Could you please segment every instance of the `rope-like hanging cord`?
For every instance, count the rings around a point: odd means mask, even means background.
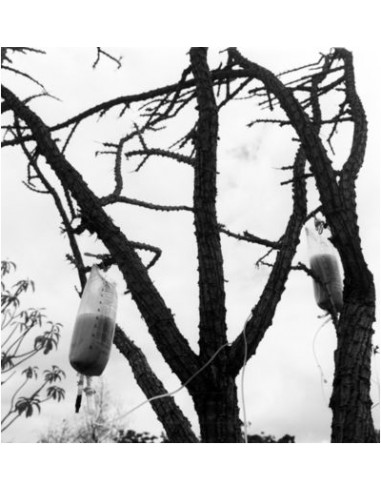
[[[328,401],[324,388],[324,384],[327,383],[323,370],[318,358],[316,351],[316,343],[317,337],[321,330],[330,320],[329,319],[325,321],[318,327],[318,328],[313,338],[312,344],[312,348],[315,361],[320,373],[320,378],[321,388],[324,400],[327,406],[328,406]]]
[[[184,388],[199,374],[207,367],[208,367],[224,347],[233,345],[230,343],[226,343],[217,349],[217,350],[207,362],[190,377],[187,381],[174,391],[154,396],[142,402],[125,413],[115,418],[107,425],[95,422],[94,425],[110,430],[112,429],[111,425],[116,422],[116,421],[126,417],[144,405],[155,400],[162,398],[169,397],[174,395]],[[242,400],[244,424],[244,435],[245,443],[248,443],[246,411],[244,393],[244,382],[245,368],[247,361],[247,348],[246,329],[246,325],[251,316],[246,320],[245,325],[242,331],[244,342],[244,357],[241,381]]]

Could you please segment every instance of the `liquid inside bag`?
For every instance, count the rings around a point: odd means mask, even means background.
[[[72,336],[69,357],[70,364],[76,371],[87,376],[100,376],[104,370],[106,366],[110,356],[115,329],[117,302],[117,295],[115,286],[102,277],[97,267],[93,266],[82,296]]]
[[[320,280],[320,283],[313,279],[313,284],[314,294],[316,302],[321,309],[332,312],[333,308],[338,312],[342,309],[343,303],[343,287],[338,258],[334,248],[329,242],[327,238],[318,235],[310,229],[306,228],[310,258],[310,267],[312,271]]]

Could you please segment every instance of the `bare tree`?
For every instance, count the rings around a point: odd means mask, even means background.
[[[306,265],[292,264],[303,226],[319,212],[330,231],[344,269],[344,305],[339,315],[332,313],[337,335],[334,385],[330,405],[333,412],[332,442],[377,442],[371,415],[370,381],[373,323],[375,316],[375,290],[372,276],[363,255],[357,222],[355,184],[364,159],[367,131],[365,112],[356,90],[352,54],[344,49],[335,49],[310,65],[289,71],[277,76],[265,68],[247,59],[235,47],[224,51],[225,61],[216,69],[209,69],[206,48],[192,48],[189,53],[190,64],[183,72],[178,82],[135,95],[123,96],[99,104],[60,123],[49,126],[28,106],[29,100],[23,101],[8,87],[2,86],[2,110],[14,118],[7,127],[3,145],[21,147],[28,160],[28,188],[49,193],[54,199],[72,250],[71,260],[76,267],[83,287],[87,270],[76,237],[86,231],[97,236],[108,252],[101,258],[100,267],[117,265],[159,351],[192,397],[199,420],[202,442],[243,442],[235,379],[239,372],[256,351],[272,321],[290,272],[294,267],[314,275]],[[264,120],[270,124],[291,125],[300,144],[293,163],[283,169],[292,171],[292,178],[284,183],[292,186],[293,207],[286,229],[275,242],[247,232],[237,234],[218,222],[216,210],[219,125],[219,115],[222,108],[239,98],[257,98],[261,107],[269,112],[281,108],[282,117]],[[152,210],[193,214],[198,258],[199,290],[199,354],[194,352],[178,327],[173,314],[150,277],[148,272],[162,253],[156,247],[131,241],[114,222],[105,208],[117,203],[144,207]],[[228,343],[221,234],[265,246],[269,250],[259,261],[263,264],[272,251],[276,254],[268,280],[241,333],[232,343]],[[114,158],[115,187],[107,196],[97,196],[66,157],[65,152],[79,124],[93,115],[102,116],[113,108],[121,108],[121,117],[131,105],[140,109],[140,120],[130,132],[104,144],[102,152]],[[194,171],[193,205],[162,206],[130,198],[123,194],[122,162],[134,156],[142,156],[137,171],[153,156],[160,156],[191,167]],[[138,383],[149,399],[163,393],[165,389],[153,372],[142,352],[118,326],[114,342],[130,363]],[[171,397],[152,400],[152,405],[171,442],[198,442],[189,422]],[[149,143],[150,136],[178,118],[188,107],[196,108],[197,117],[192,127],[180,140],[165,148],[152,147]],[[329,156],[333,134],[344,121],[351,121],[354,128],[349,157],[344,163],[333,164]],[[325,96],[338,91],[343,97],[334,116],[325,117],[322,102]],[[31,75],[14,68],[12,58],[14,51],[28,53],[28,48],[7,48],[2,51],[3,67],[30,79]],[[319,208],[307,211],[307,179],[315,180],[320,199]],[[153,259],[146,267],[137,251],[152,251]],[[61,184],[52,184],[47,177],[47,164],[53,171]],[[67,129],[67,136],[63,144],[54,139],[55,133]],[[107,54],[108,61],[120,64],[120,59]],[[96,64],[106,51],[98,49]],[[323,137],[322,128],[330,128],[331,132]],[[75,219],[80,219],[80,226],[73,227]],[[308,161],[309,173],[304,169]]]

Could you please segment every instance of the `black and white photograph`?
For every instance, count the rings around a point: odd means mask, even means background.
[[[39,0],[34,4],[2,7],[1,81],[2,85],[1,218],[2,333],[1,444],[2,482],[15,490],[90,489],[94,491],[124,487],[140,490],[234,490],[255,485],[265,491],[373,488],[377,482],[377,448],[366,444],[380,444],[380,166],[379,69],[374,10],[349,2],[343,10],[332,2],[311,6],[295,1],[259,5],[241,0],[233,4],[157,2],[91,4],[57,4],[52,8]],[[240,446],[266,443],[295,444],[291,447]],[[171,445],[142,447],[117,445],[138,443]]]
[[[312,443],[379,442],[379,382],[377,368],[379,349],[375,341],[375,280],[379,259],[377,213],[369,213],[376,205],[378,189],[375,149],[368,117],[367,81],[362,72],[363,59],[343,47],[320,53],[301,49],[297,52],[230,48],[139,49],[99,48],[2,48],[3,87],[2,248],[2,438],[3,442],[81,443]]]

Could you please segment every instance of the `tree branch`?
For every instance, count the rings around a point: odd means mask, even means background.
[[[218,137],[218,111],[213,91],[213,86],[207,62],[207,50],[203,48],[191,48],[190,53],[192,70],[196,83],[196,92],[199,115],[195,139],[196,155],[194,186],[194,197],[195,232],[198,252],[199,272],[199,290],[200,334],[199,343],[201,360],[207,360],[221,346],[227,342],[226,333],[226,317],[223,265],[223,260],[221,248],[216,208],[217,141]]]
[[[129,241],[130,245],[136,249],[148,251],[154,253],[154,257],[153,258],[146,267],[148,271],[159,259],[163,251],[159,248],[148,244],[134,241]],[[84,256],[94,257],[101,260],[101,263],[97,265],[99,269],[106,269],[115,264],[115,260],[110,255],[106,254],[97,254],[85,253]],[[85,271],[90,271],[92,267],[87,267]]]
[[[121,105],[128,108],[132,103],[147,101],[156,97],[164,96],[168,96],[173,92],[177,93],[180,81],[160,88],[132,95],[122,96],[103,102],[84,111],[60,123],[48,127],[51,132],[60,130],[97,114],[104,114],[111,109],[117,106]],[[250,77],[250,70],[245,69],[241,70],[222,69],[210,71],[213,83],[217,83],[224,80],[229,77],[233,80],[239,78]],[[180,87],[185,90],[195,86],[195,79],[190,79],[182,82]],[[20,143],[19,139],[13,139],[2,143],[2,146],[14,146]],[[24,142],[33,140],[33,135],[23,137]],[[9,106],[4,100],[5,107],[8,111]]]
[[[57,192],[49,182],[39,168],[37,164],[37,154],[33,157],[28,150],[24,142],[21,142],[21,148],[28,159],[31,166],[32,166],[41,182],[45,187],[47,192],[52,196],[63,223],[65,231],[68,235],[69,243],[77,265],[83,265],[82,257],[74,234],[69,220],[60,198]],[[86,278],[85,273],[79,266],[77,269],[79,277],[80,283],[86,283]],[[66,196],[70,205],[70,200],[67,189],[64,187]]]
[[[358,220],[356,212],[356,201],[355,182],[364,161],[367,139],[367,123],[365,111],[356,90],[353,62],[353,57],[351,53],[344,49],[335,49],[335,56],[344,60],[344,73],[346,102],[348,103],[354,124],[354,129],[351,149],[350,154],[342,169],[339,187],[347,209],[347,213],[350,214],[350,223],[353,227],[353,232],[358,233]]]
[[[134,150],[126,152],[125,155],[126,158],[138,155],[151,156],[156,156],[167,157],[175,160],[180,163],[185,163],[193,167],[194,167],[195,163],[194,159],[176,152],[173,152],[155,148],[149,148],[151,149],[146,149]]]
[[[137,383],[147,398],[149,399],[155,396],[167,393],[168,392],[152,370],[145,356],[139,347],[136,346],[132,340],[127,337],[122,329],[117,324],[115,333],[114,342],[118,349],[128,360]],[[198,442],[198,441],[192,430],[189,422],[175,402],[172,396],[167,398],[154,400],[150,403],[158,418],[162,424],[170,441],[173,442]]]
[[[342,188],[337,184],[336,177],[332,164],[312,122],[290,90],[268,70],[246,59],[234,48],[229,48],[232,55],[244,69],[251,69],[251,74],[256,78],[262,81],[277,98],[282,108],[286,113],[298,135],[315,178],[321,201],[323,213],[332,232],[333,241],[339,252],[347,281],[353,285],[357,284],[359,289],[367,291],[372,285],[372,276],[367,267],[362,251],[358,234],[351,224],[352,213],[348,214],[348,202],[344,196]],[[349,244],[347,238],[351,238]]]
[[[179,205],[181,206],[173,206],[159,205],[146,202],[139,200],[126,197],[118,196],[120,197],[114,197],[108,196],[100,199],[102,206],[110,205],[117,203],[123,203],[138,206],[152,210],[169,212],[172,211],[184,211],[191,212],[194,210],[190,207],[186,206]]]
[[[155,396],[167,393],[167,391],[157,376],[156,376],[140,348],[129,338],[119,325],[116,325],[114,338],[113,342],[122,355],[128,360],[137,383],[145,395],[147,399],[153,398]],[[197,442],[197,439],[192,430],[189,422],[175,402],[172,397],[167,397],[165,401],[158,399],[151,402],[150,403],[158,418],[162,424],[168,437],[171,442]],[[137,243],[133,242],[133,247],[156,252],[159,257],[161,253],[160,249],[141,243]],[[106,255],[85,255],[100,257],[104,265],[115,264],[114,260]],[[82,271],[86,270],[83,264],[75,266]],[[85,288],[86,278],[82,285],[82,290]],[[156,256],[151,263],[157,260]]]
[[[171,368],[183,383],[199,368],[198,359],[191,349],[188,342],[179,331],[176,325],[172,314],[149,277],[146,269],[125,236],[104,211],[99,200],[89,188],[82,177],[62,155],[51,137],[48,129],[39,117],[27,107],[8,89],[2,86],[2,96],[11,106],[15,114],[23,120],[29,126],[38,145],[39,150],[58,177],[64,187],[68,188],[81,209],[82,215],[115,259],[131,293],[133,299],[137,305],[159,350]]]
[[[265,239],[263,239],[248,232],[249,231],[244,231],[243,235],[241,234],[234,233],[228,230],[221,224],[219,224],[219,230],[224,234],[231,237],[241,240],[257,244],[262,245],[275,249],[279,249],[281,244],[281,240],[277,241],[272,241]]]
[[[103,55],[113,61],[117,64],[117,69],[120,69],[122,65],[121,62],[122,57],[119,57],[118,59],[108,53],[99,47],[97,47],[97,57],[94,63],[93,64],[92,68],[95,69],[98,64],[100,60],[101,55]]]
[[[282,236],[281,245],[267,283],[259,301],[253,310],[252,315],[245,327],[247,342],[247,356],[249,357],[255,353],[256,349],[272,321],[276,307],[282,295],[289,273],[292,268],[292,262],[299,240],[301,230],[306,220],[307,208],[305,175],[304,170],[306,159],[306,154],[302,145],[298,151],[294,162],[293,187],[293,211],[288,223],[285,234]],[[232,56],[246,68],[252,67],[253,72],[277,97],[280,103],[284,105],[289,111],[289,117],[295,126],[295,123],[291,116],[294,112],[293,108],[286,106],[285,102],[290,94],[270,72],[243,58],[236,50],[232,50]],[[322,71],[311,78],[311,103],[313,111],[313,122],[309,123],[314,128],[314,135],[318,138],[318,134],[321,124],[321,115],[318,97],[318,85],[330,71],[330,60],[326,60]],[[245,349],[244,336],[242,333],[233,344],[231,351],[231,364],[233,373],[237,374],[242,365]],[[303,117],[308,120],[307,116],[303,112]]]
[[[255,352],[266,331],[271,324],[278,304],[282,296],[299,240],[301,230],[304,224],[306,213],[306,184],[303,176],[306,159],[303,149],[299,148],[295,158],[294,167],[293,200],[293,211],[291,215],[285,232],[282,238],[275,262],[263,292],[257,304],[253,309],[251,318],[247,322],[245,328],[245,334],[241,333],[233,343],[230,352],[230,361],[229,368],[235,377],[242,367],[244,360],[248,360]],[[247,352],[245,355],[245,347],[247,347]]]

